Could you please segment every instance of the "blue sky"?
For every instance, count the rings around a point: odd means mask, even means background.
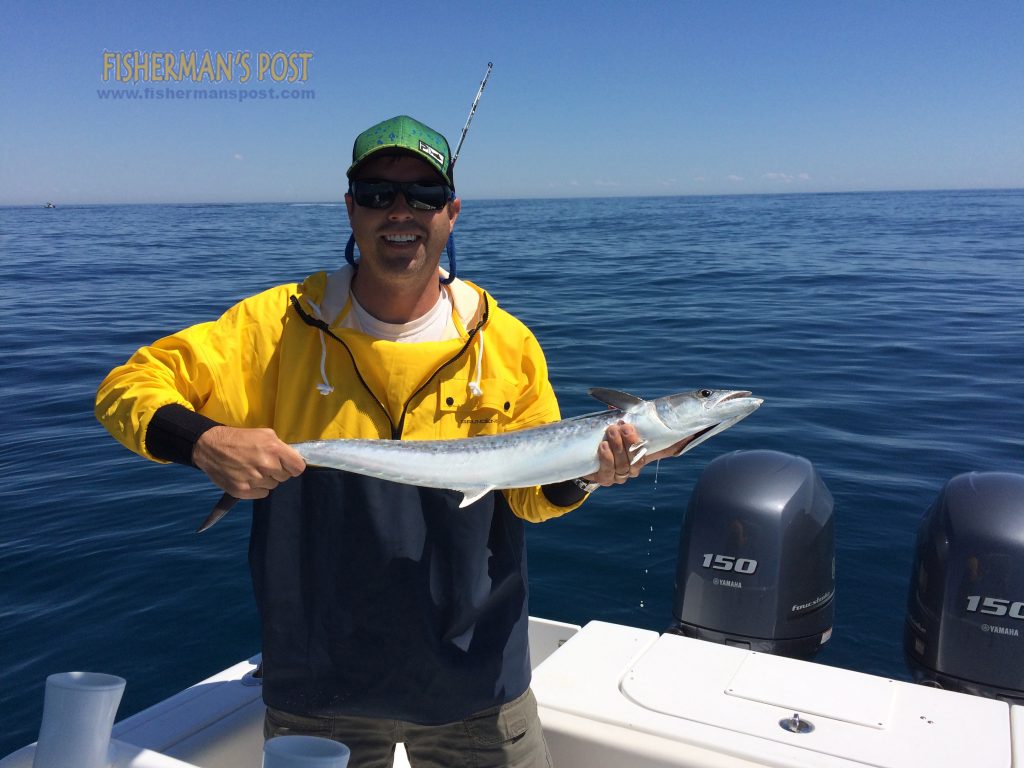
[[[1024,186],[1024,1],[941,2],[852,0],[617,2],[425,2],[237,3],[0,2],[0,203],[339,201],[355,134],[381,119],[407,112],[457,140],[488,60],[495,65],[457,167],[459,195],[468,198],[799,192]],[[254,70],[259,54],[311,52],[305,82],[238,81],[172,84],[176,91],[283,89],[310,91],[315,98],[225,100],[100,98],[102,90],[164,89],[168,83],[103,81],[103,52],[249,52]]]

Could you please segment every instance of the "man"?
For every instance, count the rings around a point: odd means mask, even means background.
[[[440,261],[461,210],[454,192],[449,145],[443,136],[410,117],[400,116],[374,126],[356,138],[345,199],[354,237],[346,251],[350,265],[244,299],[216,321],[199,324],[145,347],[106,377],[97,394],[96,415],[120,442],[149,459],[195,465],[222,490],[254,501],[249,561],[262,625],[263,679],[267,735],[299,733],[327,736],[349,744],[353,766],[390,766],[395,743],[402,740],[413,765],[550,765],[529,683],[527,579],[522,520],[540,522],[577,508],[595,486],[625,482],[645,463],[630,464],[629,447],[640,439],[631,425],[612,426],[597,451],[601,468],[591,476],[549,486],[492,492],[463,510],[457,493],[392,483],[349,473],[306,466],[288,443],[321,438],[437,439],[500,433],[555,421],[560,416],[541,350],[532,333],[481,289],[440,270]]]

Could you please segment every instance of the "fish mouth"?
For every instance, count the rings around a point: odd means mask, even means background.
[[[715,422],[694,432],[682,451],[685,453],[711,437],[732,426],[743,419],[759,407],[763,402],[762,398],[752,397],[751,391],[730,391],[722,393],[713,403],[706,404],[712,409],[731,401],[740,401],[723,409],[726,412],[714,414]]]
[[[755,403],[755,408],[762,404],[763,400],[759,398],[752,398],[752,391],[730,391],[723,394],[716,400],[708,404],[709,407],[714,408],[730,401],[739,400],[749,400]]]
[[[750,397],[753,393],[750,391],[734,391],[725,395],[719,402],[723,402],[734,399]]]

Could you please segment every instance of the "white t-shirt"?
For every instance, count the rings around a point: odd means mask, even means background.
[[[458,332],[452,319],[453,307],[447,289],[441,289],[437,302],[423,315],[409,322],[400,324],[387,323],[376,318],[360,305],[353,293],[350,297],[351,308],[341,325],[380,339],[395,342],[407,342],[442,341],[457,338]]]

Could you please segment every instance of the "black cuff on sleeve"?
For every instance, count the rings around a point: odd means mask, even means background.
[[[576,485],[572,480],[555,483],[541,486],[542,492],[549,502],[557,506],[566,507],[576,504],[584,499],[587,494]]]
[[[194,467],[192,460],[192,452],[195,444],[202,434],[219,423],[195,412],[180,404],[169,404],[158,409],[150,422],[145,436],[146,450],[158,459]]]

